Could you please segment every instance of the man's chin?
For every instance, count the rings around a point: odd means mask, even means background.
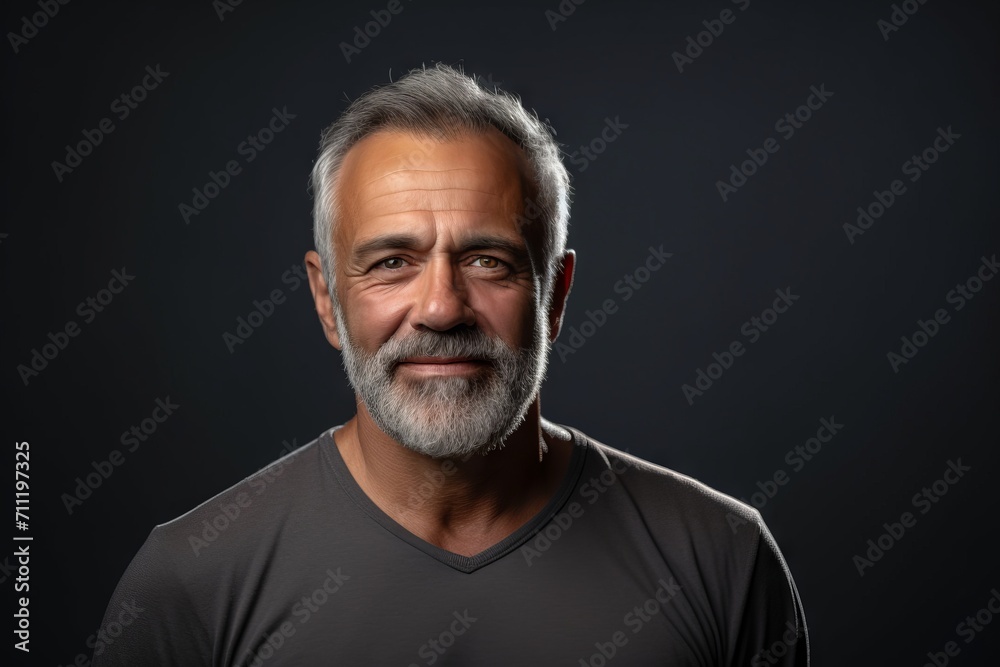
[[[379,429],[409,450],[437,459],[459,458],[503,449],[507,439],[523,420],[531,401],[518,406],[505,377],[521,377],[518,369],[502,374],[496,364],[490,362],[483,370],[473,373],[427,373],[403,369],[397,363],[378,373],[372,372],[360,374],[367,380],[366,391],[358,392],[356,382],[352,383]]]
[[[403,446],[410,450],[434,459],[443,460],[470,457],[476,455],[484,455],[502,446],[495,443],[487,443],[471,447],[452,447],[442,448],[437,444],[429,446],[416,443],[412,443],[400,442]]]
[[[483,419],[485,408],[479,409],[465,402],[460,412],[456,411],[456,401],[439,397],[435,400],[422,400],[409,397],[407,402],[411,419],[404,423],[399,418],[398,413],[391,419],[375,421],[383,431],[406,448],[421,454],[440,459],[460,457],[477,454],[483,454],[502,447],[506,438],[491,430],[484,429]],[[468,396],[464,394],[456,399]],[[441,425],[449,425],[446,429]]]

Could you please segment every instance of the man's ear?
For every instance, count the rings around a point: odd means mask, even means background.
[[[336,350],[341,350],[338,330],[332,302],[326,280],[323,273],[321,259],[316,251],[312,250],[306,253],[305,262],[308,275],[310,289],[314,300],[315,308],[328,341]]]
[[[555,341],[560,331],[566,304],[573,282],[575,267],[575,250],[567,249],[561,260],[552,287],[552,299],[549,312],[550,336],[550,341]]]

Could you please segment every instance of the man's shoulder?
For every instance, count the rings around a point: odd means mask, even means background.
[[[159,524],[152,529],[150,541],[176,554],[185,551],[197,557],[218,541],[234,545],[259,533],[261,528],[269,525],[274,526],[280,515],[286,514],[298,503],[303,502],[311,489],[315,489],[315,479],[321,467],[320,449],[324,440],[334,429],[329,429],[308,443],[297,448],[287,445],[280,457],[172,520]]]
[[[764,525],[761,515],[755,508],[694,478],[607,444],[575,428],[570,428],[585,439],[592,453],[593,465],[597,466],[606,480],[621,484],[634,504],[636,510],[649,517],[654,525],[673,525],[700,532],[714,532],[727,541],[741,534],[756,540]]]

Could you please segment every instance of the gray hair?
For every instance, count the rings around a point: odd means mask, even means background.
[[[335,192],[340,169],[347,152],[363,138],[382,130],[401,130],[438,140],[456,137],[464,131],[482,132],[495,127],[524,151],[531,171],[528,175],[533,184],[535,201],[526,196],[524,214],[517,219],[518,228],[537,220],[543,225],[542,246],[543,275],[540,287],[544,309],[548,308],[559,259],[566,250],[571,189],[568,172],[562,162],[559,146],[554,139],[555,131],[522,106],[519,97],[498,89],[487,90],[477,80],[445,64],[439,63],[430,68],[413,69],[395,82],[369,90],[349,105],[346,111],[322,133],[319,153],[311,174],[310,187],[314,197],[314,242],[335,307],[339,305],[334,289],[333,250],[333,233],[338,222],[338,204]]]

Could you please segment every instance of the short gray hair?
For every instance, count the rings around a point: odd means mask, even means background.
[[[414,69],[396,81],[370,90],[351,103],[345,112],[322,133],[318,155],[311,174],[310,187],[313,194],[314,244],[322,261],[323,271],[335,305],[333,257],[333,233],[338,222],[338,202],[335,194],[339,172],[347,152],[363,138],[382,130],[400,130],[441,140],[458,136],[463,131],[482,132],[495,127],[524,151],[530,167],[535,199],[526,198],[524,214],[517,219],[519,230],[524,223],[538,221],[543,225],[542,259],[543,263],[542,288],[543,305],[547,310],[559,259],[566,250],[571,189],[568,172],[562,162],[559,144],[554,140],[555,130],[523,107],[519,97],[498,89],[490,90],[461,71],[439,62],[431,68]]]

